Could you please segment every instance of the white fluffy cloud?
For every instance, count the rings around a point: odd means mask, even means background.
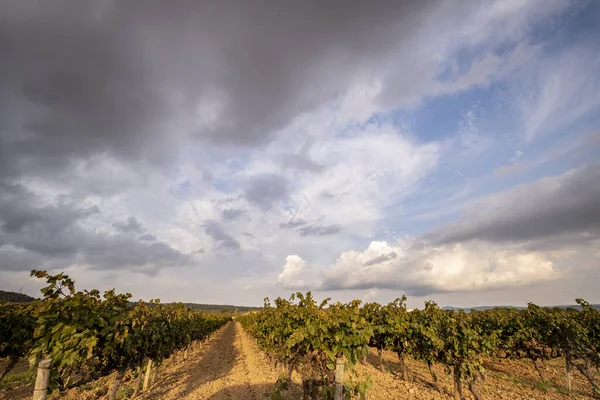
[[[283,271],[279,275],[277,281],[278,284],[286,288],[299,287],[301,288],[306,286],[307,282],[303,280],[303,275],[305,272],[306,264],[304,260],[300,257],[296,255],[291,255],[286,257],[286,263],[283,268]]]
[[[350,250],[342,253],[333,265],[319,270],[320,279],[316,282],[306,278],[310,274],[315,274],[316,270],[310,271],[306,266],[304,260],[297,256],[288,257],[284,270],[279,277],[278,283],[284,287],[328,290],[347,289],[363,289],[378,288],[403,290],[409,294],[421,295],[436,292],[456,292],[498,289],[529,284],[555,278],[558,274],[554,268],[553,262],[540,253],[524,251],[519,249],[503,249],[483,244],[459,244],[448,246],[431,247],[418,245],[413,241],[401,240],[391,246],[385,242],[373,241],[365,251]]]

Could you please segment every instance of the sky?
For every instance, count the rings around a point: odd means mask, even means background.
[[[31,268],[68,273],[80,288],[130,292],[135,299],[262,306],[263,298],[287,297],[294,292],[311,290],[317,298],[389,302],[406,293],[409,307],[420,307],[426,299],[453,306],[551,304],[572,304],[577,297],[600,304],[600,54],[600,2],[559,0],[421,1],[127,1],[4,0],[0,5],[0,288],[36,295],[43,283],[28,276]]]

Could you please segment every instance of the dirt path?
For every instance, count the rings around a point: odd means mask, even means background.
[[[200,349],[190,355],[187,360],[164,367],[149,393],[142,395],[141,399],[186,399],[190,400],[205,399],[217,400],[222,399],[246,399],[257,400],[268,399],[281,372],[269,364],[264,355],[242,329],[239,323],[233,322],[228,324]],[[298,393],[286,393],[285,397],[298,398]],[[285,392],[295,392],[294,388]]]

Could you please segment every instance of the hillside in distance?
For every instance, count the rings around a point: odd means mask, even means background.
[[[242,313],[250,311],[258,310],[261,308],[259,307],[239,306],[233,305],[207,304],[195,303],[182,303],[186,306],[194,310],[198,310],[210,312],[228,312],[232,313],[236,311]],[[0,290],[0,303],[10,302],[11,303],[25,303],[35,301],[34,297],[25,294],[9,291]]]
[[[15,303],[31,302],[35,299],[34,298],[28,295],[20,293],[0,290],[0,303],[6,302]]]
[[[466,307],[460,307],[446,306],[441,309],[448,310],[452,310],[457,311],[462,309],[466,312],[469,312],[473,310],[480,311],[497,308],[503,308],[518,309],[520,310],[525,309],[528,307],[512,306],[488,306]],[[546,306],[549,307],[556,307],[564,309],[571,308],[579,310],[583,308],[579,305],[576,304],[572,305],[566,305]],[[591,306],[597,310],[600,310],[600,304],[591,304]]]
[[[199,310],[209,312],[228,312],[232,313],[237,311],[239,313],[244,313],[250,311],[256,311],[261,309],[261,307],[240,306],[230,305],[201,304],[199,303],[182,303],[186,306],[194,310]]]

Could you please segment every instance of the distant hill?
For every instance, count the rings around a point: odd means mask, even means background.
[[[474,310],[481,311],[491,309],[499,308],[520,309],[524,309],[527,307],[509,306],[505,306],[499,305],[501,306],[488,306],[466,307],[462,307],[446,306],[441,308],[444,310],[449,310],[456,311],[463,310],[467,312]]]
[[[441,309],[448,310],[452,310],[457,311],[462,309],[466,312],[469,312],[473,310],[480,311],[497,308],[501,308],[520,309],[518,310],[526,309],[526,307],[512,306],[488,306],[466,307],[460,307],[446,306]],[[551,308],[556,307],[565,309],[568,308],[573,308],[581,311],[581,306],[577,305],[558,305],[556,306],[548,306]],[[600,310],[600,304],[591,304],[596,310]]]
[[[259,310],[263,307],[252,307],[244,306],[224,305],[202,304],[196,303],[182,303],[194,310],[198,310],[210,312],[229,312],[233,313],[237,310],[238,313],[244,313],[250,311],[254,311]]]
[[[188,307],[194,310],[198,310],[210,312],[236,312],[236,308],[239,313],[244,313],[250,311],[260,310],[262,307],[253,307],[229,305],[208,304],[190,303],[183,303]],[[31,302],[35,300],[34,298],[28,295],[20,293],[0,290],[0,303],[10,302],[11,303],[20,303]]]
[[[180,303],[193,310],[209,312],[218,312],[233,313],[237,311],[239,314],[244,313],[250,311],[260,310],[262,307],[237,306],[233,305],[202,304],[198,303],[184,303]],[[163,304],[176,304],[180,302],[168,302]],[[137,302],[130,301],[130,304],[133,305],[137,303]]]
[[[34,298],[28,295],[20,293],[0,290],[0,303],[4,302],[19,303],[30,302],[34,301]]]

